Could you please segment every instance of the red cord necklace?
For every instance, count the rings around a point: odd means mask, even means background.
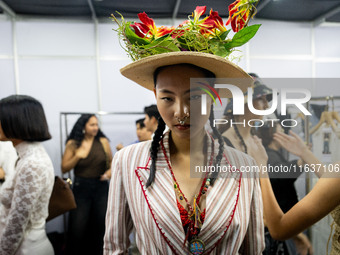
[[[161,146],[168,166],[174,181],[174,187],[177,193],[180,200],[184,199],[188,207],[188,216],[186,222],[188,223],[188,227],[186,229],[186,237],[184,243],[189,239],[189,249],[192,254],[196,255],[203,254],[205,250],[205,246],[204,242],[200,239],[198,239],[198,235],[203,224],[201,216],[205,215],[205,209],[203,213],[199,207],[199,203],[201,198],[206,192],[210,184],[210,180],[208,177],[208,171],[205,175],[199,191],[197,195],[195,195],[193,204],[192,206],[181,190],[173,172],[170,162],[168,158],[162,141]],[[213,139],[211,137],[212,141],[212,148],[209,165],[211,166],[213,161],[214,143]],[[177,203],[180,204],[178,200],[177,199]]]

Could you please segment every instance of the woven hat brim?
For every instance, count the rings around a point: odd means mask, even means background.
[[[232,78],[230,83],[240,88],[244,92],[253,84],[253,80],[246,72],[236,65],[229,61],[221,57],[212,54],[197,52],[182,51],[180,52],[176,52],[164,53],[143,58],[128,65],[120,69],[121,74],[129,79],[150,90],[154,90],[154,73],[156,69],[163,66],[179,64],[191,64],[203,68],[212,72],[215,74],[216,78]],[[228,89],[219,90],[220,97],[230,98],[232,95]],[[196,76],[191,78],[197,78]]]

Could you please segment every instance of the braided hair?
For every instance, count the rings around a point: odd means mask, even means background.
[[[156,130],[154,134],[153,140],[151,144],[150,152],[151,162],[150,171],[150,175],[146,184],[146,187],[149,187],[153,182],[155,178],[156,167],[156,163],[158,150],[159,144],[163,136],[163,133],[165,129],[165,124],[164,120],[160,117],[158,119],[158,125]]]
[[[234,127],[235,132],[237,136],[240,140],[244,148],[246,155],[247,153],[247,146],[244,140],[239,131],[239,130],[236,125],[232,126]],[[234,117],[232,119],[234,122]]]
[[[225,143],[223,138],[221,134],[218,130],[216,126],[213,125],[214,121],[214,114],[213,105],[212,105],[209,118],[210,126],[212,129],[214,136],[218,139],[219,147],[219,151],[215,159],[215,169],[217,169],[221,162],[224,150],[224,147]],[[212,187],[214,183],[217,178],[218,174],[218,171],[214,171],[216,172],[213,172],[210,178],[210,184]]]

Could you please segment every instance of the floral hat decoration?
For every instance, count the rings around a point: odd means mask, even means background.
[[[197,6],[194,12],[183,23],[176,27],[156,26],[154,20],[148,16],[145,12],[137,14],[141,22],[126,21],[122,15],[118,13],[122,19],[118,20],[112,13],[112,20],[118,24],[117,32],[119,37],[124,44],[120,44],[134,62],[126,66],[120,70],[123,75],[148,89],[153,90],[154,86],[153,74],[156,69],[161,66],[185,63],[192,64],[208,70],[214,73],[217,78],[242,78],[243,82],[239,81],[237,85],[244,91],[251,85],[252,79],[246,72],[236,65],[229,61],[232,52],[249,41],[256,33],[261,25],[259,24],[248,26],[249,21],[256,13],[256,6],[259,0],[237,0],[229,6],[229,18],[225,24],[217,12],[211,9],[209,15],[202,19],[202,15],[206,13],[206,6]],[[235,33],[232,38],[227,37],[232,29]],[[229,97],[232,95],[226,92],[220,96]],[[226,28],[229,24],[231,28]]]

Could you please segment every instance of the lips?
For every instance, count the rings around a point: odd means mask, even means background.
[[[178,124],[174,126],[179,130],[183,131],[189,129],[190,128],[190,124],[186,124],[182,125]]]

